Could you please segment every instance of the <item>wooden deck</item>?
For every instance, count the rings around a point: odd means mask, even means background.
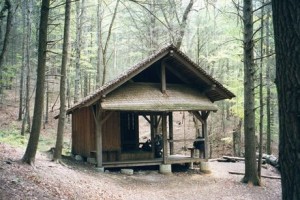
[[[106,168],[126,167],[145,166],[152,166],[159,165],[163,164],[163,158],[154,158],[156,159],[138,160],[119,161],[111,162],[103,162],[103,167]],[[190,163],[201,162],[208,161],[205,159],[197,158],[193,158],[189,156],[179,155],[169,155],[167,159],[167,164],[181,164]]]

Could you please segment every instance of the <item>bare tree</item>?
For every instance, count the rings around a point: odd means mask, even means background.
[[[176,47],[180,49],[182,42],[186,29],[188,16],[193,6],[194,2],[193,0],[190,0],[189,3],[186,8],[183,15],[182,19],[180,23],[180,29],[178,38],[177,36]]]
[[[170,16],[167,15],[166,10],[160,3],[160,7],[164,17],[164,19],[168,28],[170,35],[171,40],[179,50],[180,46],[181,48],[183,38],[186,31],[187,24],[188,20],[188,16],[192,10],[194,4],[194,0],[190,0],[185,9],[182,15],[182,17],[180,20],[180,15],[177,10],[177,8],[176,1],[172,0],[170,0],[168,1],[171,6],[172,10],[171,11],[173,14]],[[178,28],[172,27],[175,26],[171,24],[174,24],[170,21],[175,20],[178,25]]]
[[[114,10],[113,14],[109,27],[106,39],[103,45],[101,45],[102,49],[102,62],[103,68],[102,83],[103,86],[106,81],[107,77],[107,64],[108,60],[107,56],[108,48],[110,43],[111,33],[112,35],[112,30],[117,13],[117,11],[120,0],[117,0]]]

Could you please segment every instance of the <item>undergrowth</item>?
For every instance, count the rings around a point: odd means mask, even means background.
[[[0,130],[0,143],[3,143],[8,144],[14,147],[17,147],[25,149],[27,145],[29,137],[29,135],[28,133],[23,136],[20,134],[20,130],[16,129],[12,129],[8,130]],[[48,136],[45,136],[41,134],[39,139],[38,150],[41,151],[41,152],[50,150],[51,148],[55,146],[55,138],[52,138]],[[70,155],[70,145],[68,142],[64,142],[63,155]]]
[[[15,129],[11,129],[13,130],[0,130],[0,141],[1,143],[5,143],[10,145],[14,147],[26,147],[26,145],[28,141],[28,135],[23,136],[21,135],[19,130]]]

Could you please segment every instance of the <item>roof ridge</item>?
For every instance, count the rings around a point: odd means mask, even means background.
[[[144,66],[144,67],[148,64],[155,60],[158,57],[167,55],[168,52],[173,51],[177,53],[179,55],[189,63],[209,80],[213,82],[215,84],[221,89],[225,91],[226,95],[230,97],[234,97],[234,94],[232,93],[227,89],[220,83],[215,79],[212,77],[203,69],[192,60],[184,53],[173,44],[171,43],[164,46],[147,57],[146,57],[131,67],[130,67],[122,73],[121,73],[113,79],[107,82],[92,93],[85,97],[80,101],[67,110],[67,113],[69,113],[73,110],[89,102],[93,103],[94,99],[100,96],[101,95],[105,94],[106,91],[112,88],[117,84],[128,78],[131,74],[132,75]]]

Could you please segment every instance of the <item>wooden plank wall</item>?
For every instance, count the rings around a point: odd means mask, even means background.
[[[91,112],[90,108],[86,107],[80,109],[73,112],[72,115],[72,154],[77,154],[85,157],[89,157],[91,149],[93,149],[91,145],[91,140],[94,140],[93,136],[95,135],[94,132],[95,128],[94,121],[93,113]]]
[[[120,128],[120,114],[119,112],[115,112],[111,113],[111,115],[108,111],[105,115],[109,115],[110,114],[110,116],[105,123],[104,123],[102,128],[103,132],[103,150],[108,151],[112,150],[113,151],[119,150],[121,149]]]
[[[72,154],[77,155],[77,154],[86,157],[90,157],[92,152],[96,152],[96,141],[95,126],[94,117],[91,109],[86,107],[80,109],[73,112],[72,115]],[[103,115],[110,115],[103,125],[103,148],[104,154],[109,154],[110,150],[113,153],[119,152],[121,148],[120,129],[120,116],[119,112],[115,112],[111,113],[107,112]]]

